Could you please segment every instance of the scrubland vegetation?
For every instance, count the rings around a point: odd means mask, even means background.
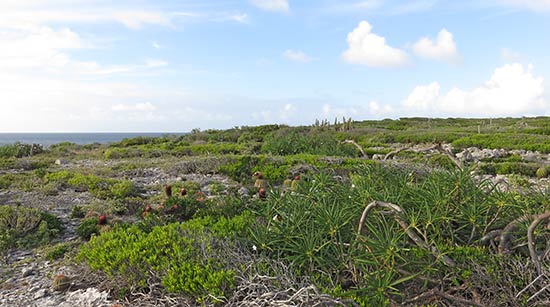
[[[0,191],[11,197],[32,194],[59,197],[68,193],[86,196],[87,204],[71,205],[66,219],[78,220],[78,245],[61,241],[61,233],[68,231],[50,207],[27,203],[25,197],[0,207],[0,250],[5,255],[17,248],[45,248],[49,259],[89,266],[115,299],[136,300],[154,296],[158,304],[218,306],[542,306],[550,304],[550,187],[547,179],[550,169],[550,117],[513,119],[434,119],[418,118],[354,122],[349,119],[319,122],[305,128],[273,125],[192,132],[182,136],[128,139],[112,144],[75,145],[67,142],[46,148],[19,144],[0,147]],[[468,147],[505,150],[497,157],[458,161],[457,154]],[[167,175],[144,182],[149,173]],[[196,174],[208,179],[208,184],[192,180]],[[438,143],[453,149],[432,150]],[[507,176],[495,181],[498,174]]]

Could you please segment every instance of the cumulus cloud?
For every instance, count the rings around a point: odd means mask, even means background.
[[[348,62],[354,64],[360,64],[373,67],[398,67],[407,64],[408,60],[407,54],[402,50],[387,45],[385,38],[374,33],[372,33],[372,26],[366,21],[361,21],[358,26],[358,27],[348,34],[347,38],[348,48],[342,55],[343,59]]]
[[[250,0],[251,3],[255,6],[263,10],[270,11],[287,12],[291,9],[287,0]]]
[[[375,101],[371,101],[368,106],[369,112],[371,115],[376,116],[380,116],[393,115],[395,112],[394,108],[390,105],[386,104],[380,104],[379,102]]]
[[[404,101],[403,105],[408,112],[428,116],[440,115],[447,116],[517,116],[530,115],[542,112],[547,114],[550,107],[550,102],[544,100],[544,91],[543,78],[535,76],[532,71],[532,66],[525,67],[518,63],[512,63],[495,69],[490,79],[482,85],[468,91],[454,87],[446,93],[441,93],[441,85],[437,82],[433,82],[427,85],[417,86]]]
[[[448,62],[452,63],[456,63],[460,60],[460,56],[457,49],[452,33],[445,29],[443,29],[439,32],[435,41],[430,38],[426,37],[422,38],[413,45],[413,52],[417,55],[424,58],[439,60]]]
[[[308,63],[316,59],[314,59],[314,58],[301,51],[289,50],[284,51],[283,53],[283,57],[289,60],[304,63]]]
[[[62,50],[79,49],[86,48],[88,44],[80,38],[78,34],[66,28],[58,30],[43,26],[31,25],[21,27],[17,27],[0,31],[0,68],[32,68],[39,67],[56,68],[65,66],[70,61],[68,55]]]

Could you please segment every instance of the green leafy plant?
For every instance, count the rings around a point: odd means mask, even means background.
[[[56,216],[36,209],[19,206],[11,206],[5,205],[0,207],[0,246],[2,251],[14,247],[29,247],[36,246],[48,243],[60,233],[63,229],[61,222]]]

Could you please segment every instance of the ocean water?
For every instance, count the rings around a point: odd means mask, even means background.
[[[128,138],[132,138],[140,136],[154,137],[158,137],[166,135],[181,135],[185,133],[0,133],[0,145],[13,144],[17,142],[31,144],[40,144],[45,147],[62,142],[70,142],[81,145],[95,143],[105,143],[116,142]]]

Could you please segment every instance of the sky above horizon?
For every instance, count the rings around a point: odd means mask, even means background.
[[[317,119],[351,118],[357,120],[418,116],[433,117],[489,117],[550,115],[550,0],[414,0],[408,1],[386,0],[207,0],[197,1],[175,0],[0,0],[0,132],[184,132],[195,128],[206,129],[265,124],[311,125]]]

